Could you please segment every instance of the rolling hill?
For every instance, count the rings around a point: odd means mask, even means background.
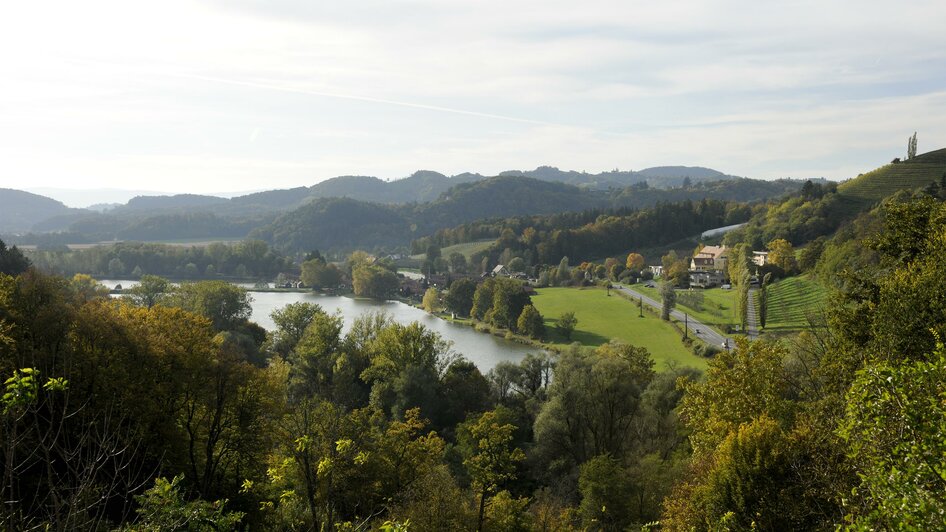
[[[860,212],[901,190],[912,190],[927,186],[934,182],[939,183],[946,178],[946,148],[920,154],[911,160],[888,164],[840,184],[838,188],[838,194],[844,203],[844,207],[852,212]]]
[[[59,201],[43,196],[15,189],[0,188],[0,230],[7,232],[19,232],[29,230],[34,224],[50,218],[78,213],[87,211],[69,208]]]

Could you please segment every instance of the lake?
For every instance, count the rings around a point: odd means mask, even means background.
[[[404,324],[418,322],[452,343],[452,349],[474,363],[484,374],[501,361],[518,362],[528,354],[540,351],[535,348],[476,331],[472,327],[449,322],[433,316],[422,310],[397,301],[380,301],[338,296],[330,296],[308,292],[251,292],[252,320],[268,330],[273,330],[275,326],[269,315],[274,311],[294,302],[307,302],[319,304],[327,313],[340,312],[344,321],[344,333],[348,330],[355,319],[364,313],[382,311],[388,314],[394,321]],[[137,281],[119,280],[101,280],[99,282],[111,289],[120,283],[124,289],[136,285]],[[252,285],[241,285],[248,288]]]

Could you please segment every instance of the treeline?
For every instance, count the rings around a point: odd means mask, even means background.
[[[438,232],[431,237],[416,240],[411,246],[416,250],[473,239],[485,234],[498,232],[498,239],[486,250],[472,255],[472,267],[482,269],[483,265],[505,264],[517,257],[522,258],[526,266],[557,265],[564,256],[577,263],[576,259],[591,260],[624,254],[631,250],[663,245],[696,235],[708,229],[739,223],[749,219],[751,208],[744,204],[712,200],[703,200],[698,202],[685,201],[673,204],[661,204],[641,211],[628,211],[571,213],[548,216],[522,217],[496,221],[477,222]]]
[[[103,245],[75,250],[35,250],[28,255],[38,269],[67,276],[79,273],[116,278],[137,278],[146,274],[183,278],[213,278],[220,275],[244,278],[274,278],[280,273],[298,271],[292,260],[271,249],[265,242],[258,240],[247,240],[231,244],[213,243],[206,246],[179,246],[153,243],[125,242],[112,245]]]

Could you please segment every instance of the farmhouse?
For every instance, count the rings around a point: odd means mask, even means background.
[[[721,285],[728,280],[727,268],[728,250],[725,246],[705,246],[694,255],[691,260],[689,272],[691,286],[706,288]]]

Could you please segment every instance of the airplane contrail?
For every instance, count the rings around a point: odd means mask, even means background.
[[[527,119],[482,112],[409,102],[364,96],[320,91],[270,83],[265,83],[189,74],[170,74],[174,76],[218,83],[257,88],[294,93],[383,104],[412,108],[502,120],[512,122],[561,127],[573,127],[560,124],[537,120]]]

